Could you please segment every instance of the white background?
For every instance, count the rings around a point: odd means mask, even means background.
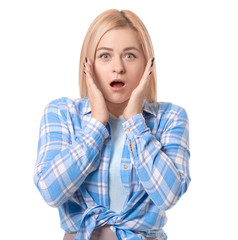
[[[169,101],[184,107],[188,113],[190,124],[191,157],[190,161],[192,182],[187,192],[173,209],[168,211],[168,223],[165,228],[170,240],[233,239],[238,239],[237,224],[238,205],[237,183],[237,143],[238,129],[237,100],[238,62],[238,11],[237,0],[210,0],[130,1],[126,0],[110,1],[43,0],[39,1],[29,0],[14,1],[8,0],[0,2],[0,79],[1,115],[0,119],[1,147],[0,183],[1,187],[0,209],[1,227],[1,239],[61,240],[64,232],[60,229],[58,212],[46,204],[33,183],[33,168],[35,163],[40,119],[45,105],[53,99],[65,96],[74,98],[79,96],[78,83],[78,68],[81,45],[87,30],[93,19],[103,11],[111,8],[132,10],[140,17],[147,27],[153,41],[158,75],[158,101]]]

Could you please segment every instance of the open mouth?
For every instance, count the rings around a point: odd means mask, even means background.
[[[126,84],[124,82],[119,80],[116,80],[110,83],[111,88],[112,87],[119,87],[119,88],[124,86]]]

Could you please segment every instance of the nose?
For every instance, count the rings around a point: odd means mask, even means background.
[[[114,59],[113,64],[113,72],[118,73],[123,73],[125,72],[125,68],[123,60],[119,57],[118,57]]]

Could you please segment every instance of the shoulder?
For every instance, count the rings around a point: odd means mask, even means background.
[[[154,114],[153,115],[158,119],[165,118],[169,119],[180,118],[186,118],[187,120],[187,114],[186,110],[182,107],[176,104],[169,102],[152,102],[148,103],[148,101],[145,105],[145,107],[148,111],[149,108],[149,112]]]
[[[153,117],[151,118],[150,116],[150,120],[154,130],[156,135],[160,141],[162,145],[166,145],[168,141],[172,139],[172,136],[176,136],[177,140],[173,139],[173,141],[178,143],[181,144],[179,139],[183,136],[186,147],[188,146],[189,126],[189,122],[187,114],[185,109],[182,107],[176,104],[174,104],[170,102],[157,102],[153,103],[150,103],[150,107],[154,110],[154,115],[149,115]],[[169,139],[167,137],[170,135]]]
[[[61,97],[62,98],[55,99],[51,101],[46,105],[46,109],[53,108],[60,110],[66,110],[70,111],[74,110],[83,111],[87,106],[88,108],[89,103],[88,99],[81,98],[77,98]]]
[[[78,115],[86,113],[90,111],[90,107],[89,100],[87,99],[82,98],[78,98],[60,97],[62,98],[55,99],[49,102],[46,106],[44,111],[44,115],[56,115],[59,117],[63,117],[64,120],[70,120],[71,117],[69,116],[75,115],[79,116]]]

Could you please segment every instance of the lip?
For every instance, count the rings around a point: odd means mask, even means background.
[[[116,92],[120,91],[124,89],[126,85],[125,81],[124,81],[121,79],[115,79],[111,81],[109,85],[111,90],[115,92]],[[111,84],[111,83],[115,81],[119,81],[123,83],[124,85],[123,86],[115,87],[116,86],[112,87]]]
[[[125,86],[125,81],[121,79],[113,79],[110,83],[110,84],[115,81],[119,81],[123,83],[124,83]]]

